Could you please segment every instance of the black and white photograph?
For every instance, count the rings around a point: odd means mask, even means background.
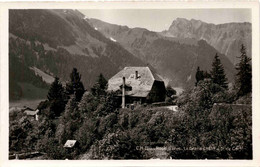
[[[166,8],[92,9],[85,8],[41,9],[8,9],[8,72],[8,118],[8,157],[9,161],[20,160],[207,160],[253,160],[253,89],[253,56],[252,8]]]

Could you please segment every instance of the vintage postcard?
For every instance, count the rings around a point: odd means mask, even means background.
[[[1,28],[1,166],[156,166],[260,166],[259,142],[260,138],[259,126],[259,5],[257,1],[243,2],[199,2],[97,2],[34,2],[2,3],[0,16]]]

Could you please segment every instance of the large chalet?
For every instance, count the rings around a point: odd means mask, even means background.
[[[141,103],[146,103],[161,102],[165,100],[166,90],[164,82],[159,76],[151,71],[149,67],[125,67],[125,68],[112,77],[108,82],[108,91],[111,91],[118,92],[118,96],[122,96],[122,107],[124,107],[126,103],[127,104],[134,103],[134,102]]]

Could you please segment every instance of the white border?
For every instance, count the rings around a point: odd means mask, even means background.
[[[159,2],[151,1],[139,2],[135,1],[129,2],[115,2],[117,1],[109,2],[32,2],[24,2],[0,3],[0,40],[0,70],[1,84],[0,89],[1,97],[0,95],[1,121],[1,143],[0,166],[7,167],[13,167],[17,166],[36,167],[36,166],[43,167],[61,167],[59,166],[68,167],[75,166],[79,167],[86,166],[160,166],[227,166],[231,167],[240,166],[260,166],[260,153],[259,155],[260,147],[260,135],[259,131],[260,123],[260,113],[259,109],[260,95],[259,83],[260,83],[259,65],[260,61],[259,56],[259,3],[256,1],[242,1],[238,2],[232,1],[199,1],[185,0],[187,1],[165,2]],[[216,8],[248,8],[252,10],[252,53],[253,75],[253,153],[253,160],[116,160],[78,160],[68,161],[58,160],[54,161],[44,160],[8,160],[8,132],[9,119],[8,115],[9,111],[8,96],[8,9],[177,9]]]

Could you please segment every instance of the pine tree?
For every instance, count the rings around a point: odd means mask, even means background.
[[[196,76],[195,74],[196,80],[195,86],[197,86],[197,85],[200,80],[204,80],[206,78],[211,78],[211,75],[206,71],[200,70],[200,68],[198,65],[197,69]]]
[[[201,71],[199,65],[197,68],[196,76],[195,74],[196,80],[195,86],[196,84],[196,87],[199,81],[204,79],[203,71]]]
[[[214,58],[214,60],[212,64],[212,68],[211,72],[210,72],[213,83],[220,85],[222,87],[227,89],[228,87],[226,75],[225,76],[224,68],[221,62],[217,53],[216,54]]]
[[[209,74],[207,71],[203,71],[204,80],[206,78],[211,78],[210,72]]]
[[[75,95],[76,99],[77,103],[78,102],[81,100],[82,96],[83,95],[85,91],[83,83],[81,81],[81,76],[78,72],[76,68],[73,68],[72,73],[70,75],[70,79],[71,79],[69,83],[66,84],[66,93],[68,96],[73,95]]]
[[[242,43],[240,51],[241,52],[240,61],[237,65],[236,68],[237,72],[238,71],[236,75],[236,84],[238,88],[238,96],[242,96],[247,94],[251,92],[252,92],[252,68],[250,63],[251,59],[246,55],[246,49],[244,45]]]
[[[107,95],[106,94],[107,84],[108,83],[106,79],[104,77],[102,73],[101,73],[98,78],[97,81],[91,89],[92,94],[95,96]]]
[[[50,117],[59,116],[64,110],[65,105],[64,96],[64,90],[61,83],[59,82],[59,78],[57,77],[55,77],[55,79],[53,83],[51,85],[47,96],[48,100],[50,103],[50,113],[54,113],[53,114],[49,114]]]
[[[49,101],[51,101],[55,99],[63,98],[63,91],[64,91],[62,86],[60,82],[59,83],[59,78],[57,77],[55,77],[55,79],[53,83],[51,84],[47,97]]]

